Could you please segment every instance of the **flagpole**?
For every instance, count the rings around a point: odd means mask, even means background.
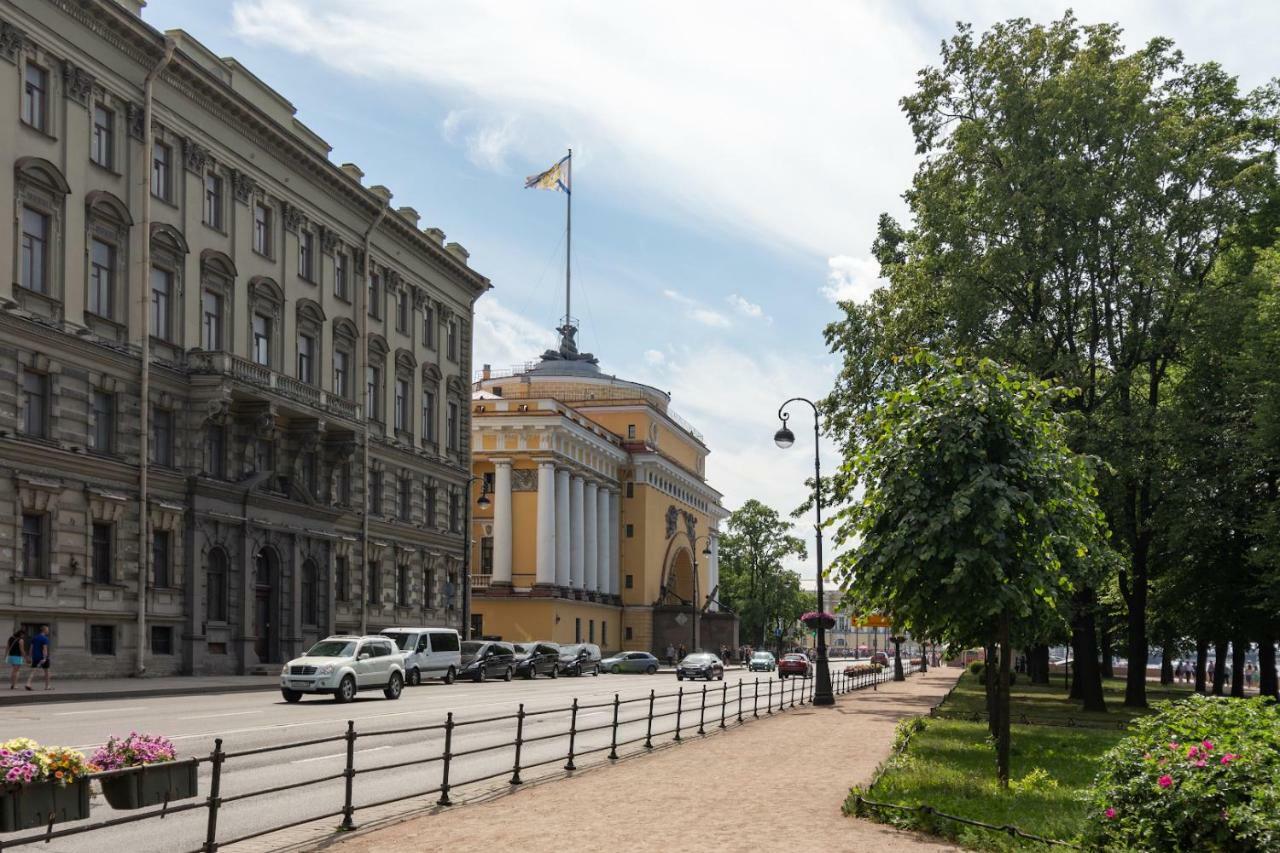
[[[567,158],[566,216],[566,303],[565,322],[566,326],[572,325],[570,296],[571,292],[571,225],[572,149],[569,147]]]

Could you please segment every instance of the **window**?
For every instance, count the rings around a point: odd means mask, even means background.
[[[397,377],[395,384],[394,417],[394,426],[397,431],[409,431],[408,419],[409,415],[409,380]]]
[[[173,193],[172,167],[173,161],[173,152],[172,147],[164,143],[156,142],[153,149],[153,160],[151,180],[151,191],[154,196],[166,201],[172,201]]]
[[[301,230],[299,234],[299,274],[303,279],[314,282],[315,277],[315,236],[311,231]]]
[[[219,479],[226,479],[226,436],[225,427],[219,424],[209,424],[206,435],[208,474],[212,477]]]
[[[378,515],[382,515],[382,471],[378,469],[372,469],[369,474],[369,483],[368,510],[371,514]]]
[[[397,331],[404,333],[408,333],[409,327],[409,300],[407,291],[402,287],[397,293],[397,306],[396,325]]]
[[[349,354],[344,351],[335,349],[333,357],[333,389],[335,394],[344,399],[349,399],[349,358]]]
[[[480,555],[480,574],[492,574],[493,568],[493,550],[494,542],[493,537],[483,537],[481,540]]]
[[[255,363],[269,367],[271,363],[270,352],[271,326],[271,319],[263,314],[255,313],[253,317],[252,326],[253,343],[252,350]]]
[[[574,642],[578,643],[582,642],[581,621],[580,617],[575,617]]]
[[[636,439],[636,424],[628,424],[627,429],[627,439]]]
[[[350,505],[351,501],[351,462],[345,462],[338,465],[337,475],[338,479],[337,486],[337,495],[338,503],[344,506]]]
[[[380,369],[375,366],[368,366],[366,373],[366,405],[367,417],[372,420],[381,422],[382,418],[380,402],[381,398],[381,382]]]
[[[404,522],[410,522],[412,519],[412,478],[407,471],[401,474],[399,481],[399,486],[398,507],[400,520]]]
[[[171,341],[171,306],[174,274],[168,270],[153,267],[151,273],[151,287],[152,291],[151,312],[151,335],[164,341]]]
[[[37,130],[47,131],[48,113],[48,98],[49,76],[47,70],[28,61],[25,70],[25,82],[23,91],[22,112],[22,121]]]
[[[434,391],[424,390],[423,394],[422,417],[422,435],[425,441],[433,444],[437,441],[436,408],[435,404],[436,396]]]
[[[300,588],[301,602],[301,617],[303,625],[316,625],[318,621],[319,605],[317,567],[313,561],[307,560],[302,567]]]
[[[107,656],[114,656],[116,652],[115,633],[115,627],[111,625],[90,625],[90,651],[92,655]]]
[[[634,534],[634,524],[627,524],[625,527],[625,534],[626,538],[633,538]]]
[[[461,506],[461,496],[457,488],[451,487],[449,498],[449,528],[451,532],[456,533],[462,532]]]
[[[40,211],[24,206],[22,214],[22,231],[21,286],[36,293],[49,294],[49,255],[50,217]]]
[[[432,607],[432,571],[430,567],[424,566],[422,576],[422,607],[425,609]]]
[[[437,490],[433,481],[428,481],[425,485],[425,503],[426,525],[430,528],[435,528],[438,522],[437,513]]]
[[[375,318],[380,318],[380,308],[381,278],[377,272],[372,272],[369,277],[369,281],[367,291],[367,297],[368,301],[367,310],[368,315]]]
[[[307,384],[313,384],[313,371],[315,339],[312,335],[300,334],[298,338],[297,362],[298,379]]]
[[[154,531],[152,535],[152,569],[153,587],[160,589],[167,589],[172,587],[171,558],[171,533],[167,531]]]
[[[226,553],[220,547],[209,552],[206,568],[206,612],[208,621],[225,622],[228,617],[228,577]]]
[[[450,320],[447,329],[447,355],[450,361],[458,362],[458,322]]]
[[[626,589],[633,589],[633,575],[628,573],[625,577],[625,581],[624,585]]]
[[[254,204],[253,250],[259,254],[270,257],[272,240],[271,229],[271,210],[263,203],[259,202]]]
[[[449,401],[448,407],[446,446],[449,451],[457,451],[459,448],[459,406],[457,402]]]
[[[607,647],[608,643],[607,622],[608,621],[602,620],[601,625],[601,645]]]
[[[274,442],[268,439],[258,439],[255,445],[255,470],[258,472],[270,472],[274,471],[274,453],[275,447]]]
[[[334,559],[335,583],[335,599],[341,602],[345,602],[349,601],[349,581],[348,562],[346,557],[339,556]]]
[[[626,482],[626,498],[634,498],[634,482]]]
[[[203,220],[205,224],[218,230],[223,230],[223,182],[221,176],[211,172],[204,175],[204,197]]]
[[[48,578],[47,544],[45,536],[45,518],[44,514],[23,513],[22,520],[23,575],[30,578]]]
[[[595,643],[595,623],[592,618],[588,623],[588,642]]]
[[[95,104],[93,118],[93,130],[91,146],[91,160],[98,165],[110,169],[114,167],[114,112],[101,104]]]
[[[223,298],[221,294],[210,290],[204,290],[202,294],[202,347],[207,351],[217,351],[222,349],[223,307]]]
[[[423,334],[423,344],[428,348],[435,349],[436,345],[436,325],[434,308],[429,304],[424,307]]]
[[[409,567],[406,565],[397,565],[397,586],[396,595],[397,605],[403,607],[408,607],[410,604],[410,582]]]
[[[173,467],[174,463],[174,415],[172,410],[166,409],[153,408],[151,419],[151,436],[150,461],[158,465]]]
[[[22,417],[23,432],[28,436],[41,437],[49,437],[49,378],[47,374],[24,371],[22,380],[24,395]]]
[[[345,300],[349,299],[349,256],[341,251],[335,254],[334,262],[335,276],[335,295],[339,298]]]
[[[93,389],[91,396],[91,416],[90,447],[101,453],[114,453],[115,419],[115,395],[108,391]]]
[[[115,246],[93,237],[90,242],[90,274],[88,306],[90,312],[108,319],[113,318],[114,294],[114,276],[116,260],[116,251]]]
[[[625,628],[625,640],[630,642],[633,638],[633,628],[629,626]]]
[[[159,626],[153,625],[150,630],[151,640],[151,653],[158,655],[171,655],[174,653],[173,648],[173,628],[170,626]]]
[[[92,580],[96,583],[108,584],[112,582],[112,558],[113,530],[112,525],[104,523],[92,523],[91,542],[90,567]]]
[[[379,563],[371,560],[368,564],[368,586],[367,593],[368,603],[372,605],[380,605],[382,596],[381,587],[381,573]]]

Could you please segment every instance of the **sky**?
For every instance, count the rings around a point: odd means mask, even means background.
[[[793,396],[822,397],[839,367],[823,343],[823,327],[841,316],[837,300],[863,300],[880,282],[869,249],[880,213],[904,217],[902,197],[917,164],[913,142],[898,103],[961,19],[981,31],[996,21],[1023,15],[1044,23],[1060,16],[1068,5],[1041,1],[819,0],[794,5],[741,0],[544,0],[150,0],[143,18],[160,29],[182,28],[221,56],[233,56],[296,106],[299,118],[333,147],[332,161],[357,163],[367,183],[390,187],[394,206],[409,205],[471,252],[470,263],[495,285],[477,304],[474,364],[505,368],[532,360],[551,345],[564,302],[564,195],[523,189],[524,180],[574,149],[572,272],[580,348],[596,353],[603,371],[670,391],[673,408],[706,435],[708,479],[732,510],[753,497],[787,514],[803,500],[814,457],[808,407],[792,407],[797,444],[785,452],[773,445],[779,403]],[[1110,2],[1072,3],[1081,22],[1118,22],[1133,47],[1156,35],[1170,36],[1192,61],[1217,60],[1252,88],[1277,72],[1278,3]],[[825,438],[821,449],[825,471],[839,463]],[[811,558],[791,566],[808,578],[816,571]],[[805,519],[795,532],[812,540],[812,523]]]

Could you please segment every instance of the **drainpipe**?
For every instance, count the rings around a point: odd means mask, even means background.
[[[141,330],[139,509],[139,565],[136,620],[137,638],[135,676],[143,676],[146,670],[147,622],[146,616],[148,582],[150,567],[150,531],[148,501],[148,486],[150,439],[149,431],[150,346],[150,294],[149,281],[151,262],[150,232],[151,224],[150,160],[153,152],[154,136],[152,119],[154,82],[172,60],[176,45],[172,37],[166,35],[162,57],[144,78],[143,97],[144,146],[142,176],[142,243],[140,268],[139,301],[141,308]]]
[[[360,628],[362,636],[368,633],[368,603],[369,565],[368,554],[369,532],[369,458],[370,436],[369,422],[371,414],[368,410],[366,397],[363,415],[364,437],[362,453],[363,493],[365,504],[362,514],[361,551],[361,619]],[[371,247],[372,236],[389,209],[389,201],[384,200],[381,207],[364,235],[363,244],[365,267],[364,285],[357,301],[361,319],[361,335],[363,343],[363,359],[364,375],[357,375],[358,388],[366,383],[369,364],[368,296],[373,274]]]

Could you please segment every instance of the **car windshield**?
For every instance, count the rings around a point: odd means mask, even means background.
[[[396,633],[384,632],[384,635],[393,640],[398,646],[400,650],[405,651],[412,650],[415,646],[415,635],[408,633]]]
[[[569,645],[560,647],[560,655],[576,655],[584,647],[580,645]]]
[[[471,641],[467,641],[462,643],[461,644],[461,654],[466,655],[474,655],[478,654],[485,644],[481,642]]]
[[[683,660],[686,662],[699,664],[706,663],[710,663],[714,660],[714,656],[710,654],[690,654]]]
[[[790,661],[804,661],[806,660],[805,656],[798,654],[787,654],[784,659]]]
[[[770,659],[773,656],[767,652],[757,652],[753,654],[753,659],[766,660]]]
[[[355,645],[354,641],[336,640],[326,640],[318,643],[307,652],[307,657],[350,657],[354,656]]]
[[[535,652],[535,647],[531,644],[520,644],[518,643],[513,645],[516,652],[524,654],[531,654]]]

